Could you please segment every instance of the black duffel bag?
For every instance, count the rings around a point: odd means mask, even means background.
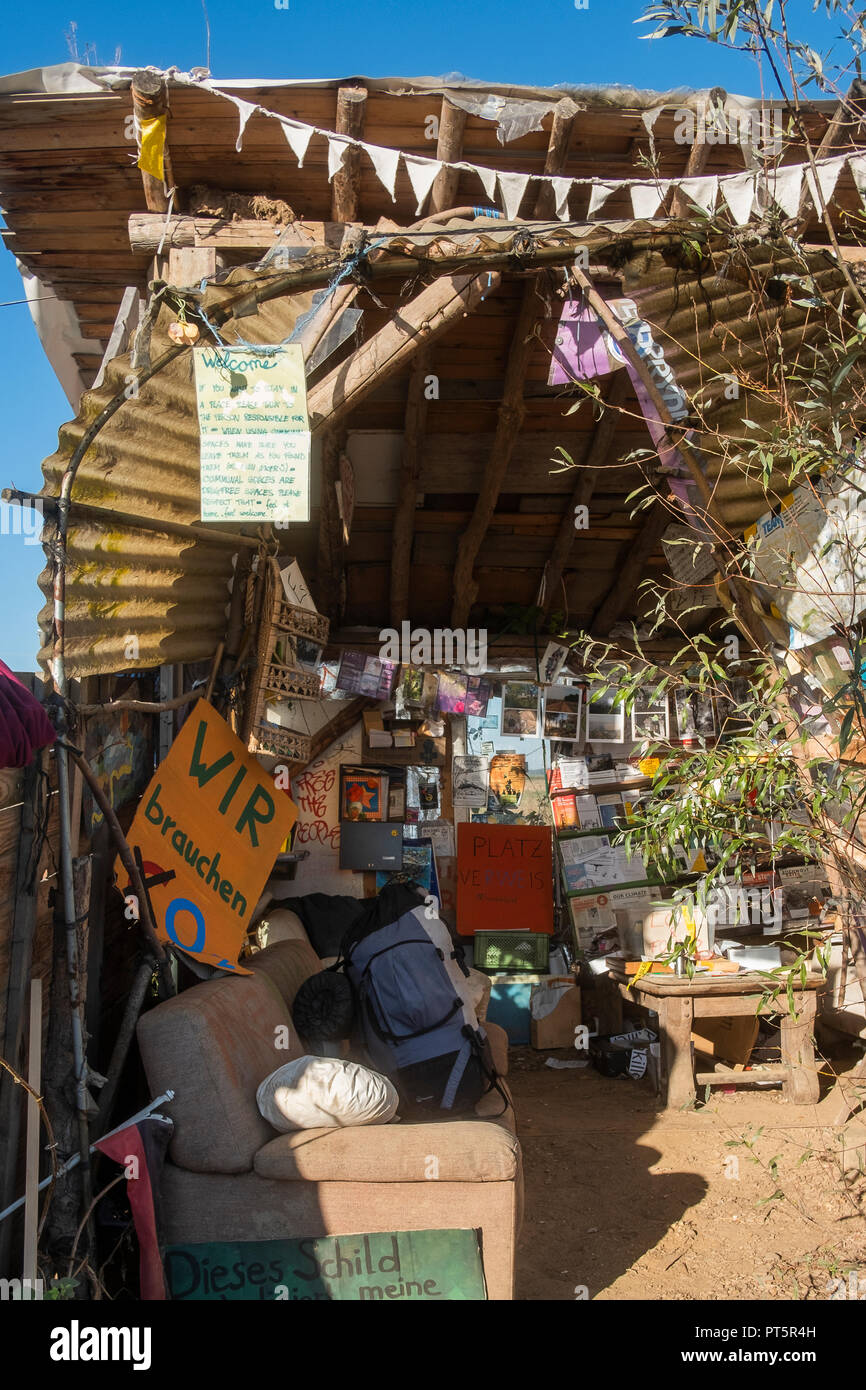
[[[355,1012],[354,994],[350,982],[342,971],[327,969],[307,978],[298,990],[292,1006],[292,1019],[296,1030],[303,1039],[310,1042],[333,1042],[348,1038],[352,1032]]]

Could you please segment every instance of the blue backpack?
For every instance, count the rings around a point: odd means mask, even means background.
[[[486,1035],[478,1022],[466,984],[469,975],[462,953],[433,907],[425,907],[418,891],[402,884],[386,887],[352,927],[343,941],[344,968],[355,994],[357,1032],[373,1067],[392,1078],[402,1098],[401,1112],[419,1118],[434,1112],[457,1113],[472,1109],[483,1094],[494,1086],[509,1104],[499,1084]]]

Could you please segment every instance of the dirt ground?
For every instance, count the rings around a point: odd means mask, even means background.
[[[664,1114],[647,1080],[605,1079],[590,1066],[567,1070],[548,1069],[546,1056],[575,1059],[575,1052],[536,1053],[526,1047],[510,1049],[510,1078],[524,1158],[526,1190],[525,1215],[518,1251],[518,1300],[741,1300],[812,1300],[866,1295],[866,1124],[850,1122],[846,1134],[828,1126],[828,1105],[800,1107],[787,1104],[778,1089],[745,1088],[712,1094],[708,1102],[693,1110]],[[845,1071],[858,1059],[853,1052],[833,1064]]]

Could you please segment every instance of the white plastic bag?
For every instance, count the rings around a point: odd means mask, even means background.
[[[285,1064],[269,1075],[258,1087],[256,1099],[260,1113],[274,1128],[283,1133],[301,1129],[325,1127],[343,1127],[390,1122],[398,1109],[398,1093],[389,1079],[356,1063],[336,1058],[304,1056]]]

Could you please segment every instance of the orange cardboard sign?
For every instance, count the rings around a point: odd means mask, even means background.
[[[457,929],[460,934],[470,935],[479,930],[515,930],[553,934],[552,844],[550,827],[543,826],[493,824],[472,822],[458,824],[457,861]]]
[[[157,936],[206,963],[240,973],[248,973],[236,964],[251,916],[281,846],[289,834],[299,811],[209,704],[198,700],[166,757],[156,771],[140,803],[128,835],[130,846],[140,850]],[[118,883],[128,884],[128,877],[118,861]]]

